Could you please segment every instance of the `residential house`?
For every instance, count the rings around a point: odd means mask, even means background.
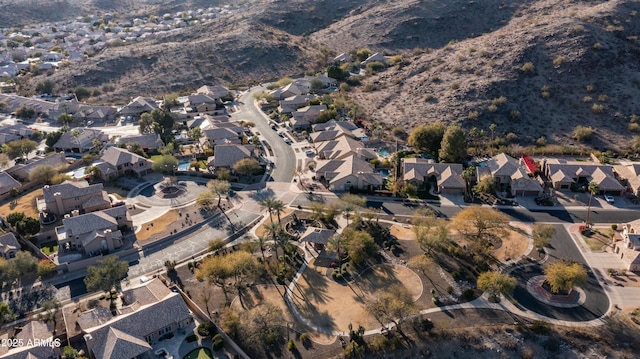
[[[130,116],[134,118],[139,118],[141,114],[146,112],[150,112],[159,107],[155,99],[138,96],[120,110],[120,114],[123,116]]]
[[[255,151],[255,147],[252,145],[228,144],[224,144],[222,145],[216,145],[214,149],[214,155],[208,159],[208,166],[217,169],[224,168],[231,169],[238,162],[243,159],[250,158],[259,159]]]
[[[77,210],[73,212],[73,216],[63,219],[62,225],[55,228],[56,236],[57,234],[58,245],[67,250],[76,250],[87,256],[97,255],[106,252],[112,252],[123,245],[123,236],[120,228],[132,228],[132,222],[126,206],[117,206],[109,209],[83,214],[79,214]]]
[[[435,163],[431,160],[419,158],[403,158],[401,164],[401,170],[404,181],[413,185],[419,189],[426,188],[429,183],[435,183],[434,192],[441,193],[465,193],[466,184],[461,175],[463,168],[461,164],[441,163]]]
[[[333,119],[326,122],[312,125],[312,128],[314,132],[311,136],[314,138],[313,135],[317,134],[322,137],[321,133],[329,131],[337,131],[337,133],[343,133],[347,135],[356,139],[360,139],[366,137],[366,134],[363,129],[358,127],[351,122],[347,121],[337,121]]]
[[[115,144],[122,144],[135,143],[139,145],[146,152],[154,152],[159,150],[164,144],[158,134],[142,134],[144,135],[130,136],[124,136],[116,139]]]
[[[56,153],[43,157],[36,157],[31,159],[26,163],[17,165],[11,168],[7,171],[11,176],[22,181],[29,181],[30,175],[37,167],[44,166],[51,166],[61,171],[66,169],[70,163],[66,159],[63,153]]]
[[[3,258],[7,260],[15,257],[16,254],[21,250],[21,246],[13,233],[10,232],[0,236],[0,254]]]
[[[613,169],[615,174],[622,182],[626,184],[626,190],[632,193],[637,196],[640,196],[640,163],[633,162],[629,161],[620,161],[620,164],[614,165]]]
[[[503,153],[502,153],[485,162],[486,167],[477,167],[477,178],[479,180],[488,175],[493,177],[497,192],[502,193],[506,196],[513,196],[522,195],[537,196],[543,193],[543,189],[540,183],[535,179],[529,176],[522,160],[518,160]]]
[[[29,107],[34,109],[37,115],[46,117],[53,118],[52,114],[56,104],[51,102],[39,99],[31,98],[8,94],[0,94],[0,102],[3,102],[7,104],[7,111],[12,113],[19,109],[23,107]],[[24,65],[26,69],[30,66],[27,64],[19,64],[17,66]]]
[[[304,87],[293,82],[283,87],[279,88],[270,91],[269,94],[276,100],[282,100],[292,96],[302,95],[308,93],[309,90],[308,87]]]
[[[116,108],[109,106],[101,106],[87,105],[81,104],[78,110],[74,115],[86,122],[91,121],[111,122],[115,120],[117,113]]]
[[[147,287],[156,287],[145,292],[132,293],[128,291],[123,294],[125,302],[123,307],[118,309],[119,315],[109,317],[108,310],[96,308],[92,311],[101,311],[100,315],[88,316],[79,318],[78,322],[82,329],[90,358],[97,359],[148,358],[155,357],[151,348],[163,338],[176,332],[184,333],[189,325],[193,323],[193,318],[186,304],[180,294],[171,292],[166,287],[163,291],[159,287],[164,285],[157,279],[145,283]],[[90,320],[94,317],[98,320]]]
[[[87,213],[112,207],[108,196],[101,183],[97,184],[89,185],[87,181],[82,180],[80,181],[66,181],[57,185],[45,185],[43,188],[43,197],[38,200],[38,211],[45,212],[61,216],[68,214],[77,209],[81,213]]]
[[[333,59],[333,63],[336,65],[341,65],[345,63],[351,63],[351,56],[345,53],[341,53]]]
[[[101,162],[96,163],[95,165],[98,169],[99,175],[103,180],[113,180],[123,176],[133,176],[140,177],[145,175],[152,170],[152,161],[122,148],[116,147],[109,147],[101,157]]]
[[[291,127],[295,129],[310,128],[312,124],[316,121],[321,112],[327,110],[327,105],[312,105],[310,106],[306,106],[297,110],[292,113],[292,117],[290,120]]]
[[[318,97],[315,95],[310,94],[308,95],[297,95],[289,97],[279,101],[279,105],[278,110],[281,114],[290,114],[298,109],[309,105],[309,101],[310,101]]]
[[[623,225],[622,239],[623,238],[622,243],[616,242],[613,249],[614,253],[619,254],[621,259],[626,264],[626,269],[635,272],[640,272],[640,220],[637,220]]]
[[[222,107],[222,103],[210,96],[205,94],[200,93],[196,93],[187,97],[187,101],[183,105],[190,108],[194,111],[198,113],[204,113],[213,112]]]
[[[327,185],[330,190],[335,191],[348,191],[352,189],[370,191],[380,189],[383,184],[382,175],[377,172],[372,164],[353,155],[339,160],[322,160],[318,161],[316,172],[316,178]]]
[[[364,147],[363,143],[345,135],[340,135],[337,139],[316,143],[314,145],[317,151],[319,158],[328,160],[335,159],[337,160],[345,158],[349,156],[354,156],[367,161],[377,158],[377,154],[372,150]]]
[[[241,144],[244,136],[244,128],[240,127],[234,124],[233,127],[214,127],[212,126],[202,131],[203,135],[200,140],[202,144],[208,143],[209,147],[212,148],[215,146],[223,144]]]
[[[229,89],[223,86],[217,85],[212,86],[208,85],[204,85],[196,90],[196,93],[206,95],[214,99],[219,99],[230,96],[229,95]]]
[[[5,172],[0,172],[0,196],[8,193],[13,189],[18,189],[23,186],[20,182],[15,179],[9,174]]]
[[[589,183],[594,182],[599,186],[600,193],[605,193],[613,195],[620,195],[624,192],[625,188],[616,177],[612,166],[592,163],[573,161],[568,161],[560,159],[548,159],[543,162],[543,169],[544,173],[551,181],[554,189],[559,190],[564,190],[579,187],[587,190]]]
[[[102,131],[94,129],[77,127],[63,134],[53,147],[55,151],[59,152],[84,153],[94,150],[101,144],[108,142],[108,135],[104,134]]]
[[[33,132],[33,131],[26,126],[17,122],[16,124],[12,125],[0,126],[0,145],[2,145],[13,141],[18,140],[25,138],[29,138]]]
[[[374,62],[380,62],[384,64],[386,64],[389,58],[379,53],[375,53],[371,55],[368,58],[361,62],[361,67],[364,67],[368,64]]]
[[[54,336],[49,324],[39,320],[34,320],[23,325],[15,335],[13,341],[17,343],[24,343],[21,345],[17,345],[7,350],[0,351],[0,359],[55,359],[60,358],[62,353],[61,348],[54,345]]]

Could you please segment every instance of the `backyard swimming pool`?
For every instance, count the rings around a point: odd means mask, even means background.
[[[178,163],[178,168],[177,166],[178,171],[187,171],[189,170],[189,166],[190,162],[189,162],[182,161]]]
[[[390,153],[389,152],[387,149],[376,149],[375,152],[382,157],[388,157]]]

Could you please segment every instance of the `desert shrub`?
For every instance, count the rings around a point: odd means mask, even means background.
[[[576,126],[573,133],[573,137],[577,140],[581,142],[585,142],[590,140],[592,137],[593,133],[593,129],[579,125],[577,126]]]
[[[541,96],[544,98],[549,98],[551,96],[550,91],[550,87],[548,85],[544,85],[541,90]]]
[[[608,99],[608,95],[604,94],[603,94],[599,96],[598,97],[598,101],[601,102],[606,102]]]
[[[596,86],[594,84],[590,84],[586,86],[586,91],[589,93],[591,93],[595,91],[596,90]]]
[[[553,65],[555,68],[559,68],[565,61],[566,63],[566,58],[563,56],[557,56],[553,61]]]
[[[220,334],[216,334],[213,338],[213,347],[214,351],[218,351],[222,349],[224,345],[224,341],[222,335]]]
[[[479,112],[477,111],[470,111],[468,114],[468,119],[473,120],[475,120],[479,118]]]
[[[593,104],[591,108],[591,111],[594,113],[599,114],[604,112],[604,106],[600,104]]]
[[[455,82],[451,83],[450,87],[452,90],[456,90],[460,88],[460,84],[458,82]]]
[[[194,334],[187,336],[186,339],[187,342],[190,343],[194,342],[198,340],[198,337]]]
[[[310,337],[308,333],[302,333],[299,338],[300,342],[304,344],[308,344],[310,341]]]
[[[589,103],[593,101],[591,100],[593,100],[591,96],[584,96],[582,100],[583,103]]]
[[[528,74],[533,73],[535,70],[535,65],[531,62],[527,62],[520,68],[521,72]]]
[[[214,324],[208,321],[202,323],[198,325],[197,331],[199,335],[203,337],[207,337],[211,336],[216,333],[216,329]]]
[[[601,43],[597,42],[595,43],[594,43],[592,47],[593,47],[593,49],[597,50],[601,50],[603,47]]]
[[[425,94],[424,101],[426,102],[430,102],[434,100],[434,96],[431,94],[427,94],[426,96]]]
[[[492,104],[488,106],[488,111],[492,113],[497,111],[497,106],[493,104]]]
[[[462,298],[466,299],[464,300],[469,300],[473,299],[475,293],[472,288],[471,290],[470,288],[465,290],[462,293]]]
[[[362,89],[363,92],[372,92],[376,90],[377,90],[377,86],[375,84],[371,83],[368,83],[364,85]]]
[[[507,98],[504,96],[500,96],[500,97],[492,99],[491,104],[497,106],[505,104],[507,102]]]
[[[518,110],[512,110],[509,115],[509,118],[512,120],[516,120],[520,119],[521,114],[520,113]]]
[[[287,346],[288,350],[293,351],[296,349],[296,345],[294,340],[289,340],[287,344]]]

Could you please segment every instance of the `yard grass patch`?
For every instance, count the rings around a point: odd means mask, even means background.
[[[592,230],[590,234],[583,234],[582,236],[584,240],[587,244],[589,248],[592,252],[602,252],[603,247],[611,243],[611,239],[607,235],[602,232],[598,230]]]
[[[183,359],[212,359],[213,357],[212,351],[210,349],[201,347],[202,348],[197,348],[193,350],[186,355],[185,355]]]
[[[51,241],[43,243],[42,242],[41,248],[44,254],[48,256],[58,252],[58,245],[57,241]]]
[[[136,234],[137,240],[142,241],[147,240],[156,234],[162,233],[168,226],[177,221],[178,217],[178,210],[173,209],[167,212],[161,216],[149,222],[142,224],[141,228]]]
[[[26,216],[35,218],[39,218],[39,214],[36,207],[36,197],[42,197],[43,195],[42,189],[40,188],[27,193],[20,194],[18,197],[14,198],[0,207],[0,213],[5,216],[13,212],[23,212]]]

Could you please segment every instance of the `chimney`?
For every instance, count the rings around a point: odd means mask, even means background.
[[[77,210],[73,210],[72,213],[71,211],[72,217],[76,217],[80,215],[79,210],[75,209]]]

